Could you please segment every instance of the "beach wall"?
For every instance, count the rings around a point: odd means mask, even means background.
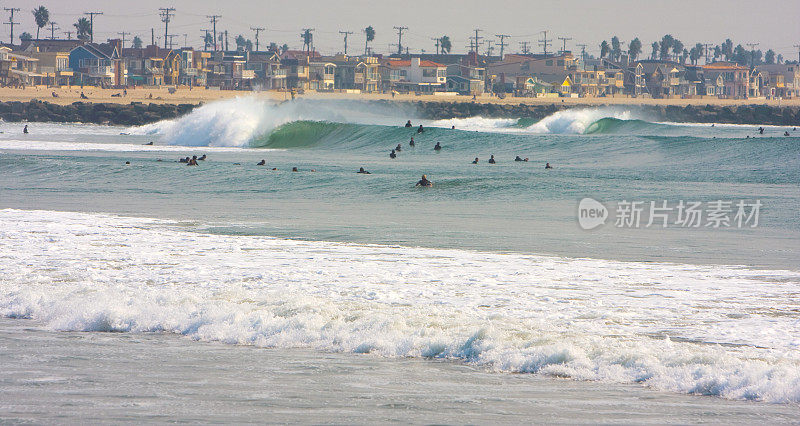
[[[496,118],[522,118],[541,119],[562,110],[578,108],[622,108],[639,112],[653,121],[739,124],[800,126],[800,106],[736,105],[729,106],[711,105],[700,106],[692,105],[681,106],[669,105],[602,105],[562,104],[558,103],[529,105],[523,104],[501,104],[464,102],[460,103],[446,102],[373,100],[369,101],[356,101],[383,107],[394,107],[401,106],[417,110],[418,118],[435,119],[464,118],[477,116]],[[76,122],[121,125],[141,125],[179,117],[193,110],[198,104],[162,104],[133,102],[129,104],[76,102],[68,105],[59,105],[36,100],[27,101],[0,102],[0,119],[10,122]]]

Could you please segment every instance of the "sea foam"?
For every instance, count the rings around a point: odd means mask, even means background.
[[[795,314],[800,273],[793,271],[755,270],[742,267],[626,262],[527,255],[289,240],[266,237],[211,235],[168,221],[78,213],[2,210],[0,214],[0,315],[33,319],[54,330],[179,333],[195,340],[278,348],[301,347],[326,351],[368,353],[376,356],[441,358],[468,363],[499,372],[518,372],[620,383],[640,383],[661,390],[776,402],[800,402],[800,323]]]

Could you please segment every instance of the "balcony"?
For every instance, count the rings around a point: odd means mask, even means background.
[[[114,75],[113,71],[111,66],[100,66],[98,67],[93,67],[87,68],[87,73],[91,77],[113,77]]]

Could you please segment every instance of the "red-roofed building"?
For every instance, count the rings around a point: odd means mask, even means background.
[[[394,84],[397,89],[419,92],[431,92],[445,89],[446,83],[446,66],[432,61],[423,60],[417,57],[409,60],[389,60],[385,62],[387,72],[396,74],[398,79]]]
[[[704,77],[714,80],[721,78],[722,84],[722,93],[719,93],[720,97],[731,98],[746,98],[748,95],[748,90],[750,75],[749,68],[730,62],[716,62],[703,66]]]

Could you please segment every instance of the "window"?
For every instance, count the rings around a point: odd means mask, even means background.
[[[424,69],[423,70],[423,77],[435,77],[436,75],[436,70],[427,68],[426,68]]]
[[[553,66],[553,60],[547,60],[545,63],[546,66]]]
[[[558,60],[556,65],[560,67],[565,65],[565,61],[563,60]]]

